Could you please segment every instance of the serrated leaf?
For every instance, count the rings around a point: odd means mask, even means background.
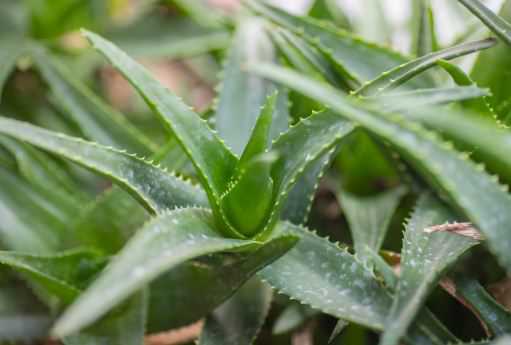
[[[84,288],[86,284],[90,279],[104,264],[104,260],[100,259],[96,253],[88,250],[75,250],[46,256],[25,254],[14,252],[0,251],[0,264],[4,265],[20,273],[29,280],[42,287],[47,293],[56,297],[65,304],[72,302],[80,293],[80,289]]]
[[[482,3],[478,0],[457,0],[477,17],[492,31],[502,40],[511,46],[511,26],[509,23],[489,9]]]
[[[2,37],[0,40],[0,62],[0,101],[1,99],[2,93],[4,86],[12,71],[15,69],[18,58],[22,56],[27,50],[27,46],[24,41],[20,43],[19,38]]]
[[[453,215],[434,198],[429,195],[425,195],[420,198],[416,209],[406,227],[404,236],[401,263],[401,271],[392,308],[387,319],[384,333],[380,341],[381,345],[396,345],[414,319],[431,291],[435,288],[442,276],[465,252],[479,242],[468,237],[446,233],[437,233],[429,234],[424,231],[428,227],[453,221]]]
[[[111,148],[106,147],[42,129],[23,122],[0,117],[0,133],[13,137],[70,160],[109,178],[127,190],[151,212],[160,212],[180,206],[197,205],[207,205],[205,197],[201,190],[173,176],[143,160]]]
[[[363,261],[367,261],[366,248],[378,253],[382,245],[390,223],[391,219],[397,208],[401,199],[407,191],[399,187],[374,196],[364,197],[360,197],[341,190],[337,193],[340,205],[346,216],[349,224],[351,233],[354,241],[355,252]]]
[[[54,101],[60,109],[76,123],[85,137],[90,140],[109,146],[146,156],[156,150],[156,146],[121,114],[114,110],[78,80],[74,78],[64,64],[48,52],[41,46],[33,45],[30,50],[37,68],[52,91]]]
[[[460,44],[437,52],[431,53],[394,68],[381,74],[381,75],[365,84],[354,93],[365,96],[378,94],[390,90],[399,86],[435,65],[439,60],[449,60],[483,50],[491,47],[496,44],[496,40],[492,38],[488,38],[483,40]]]
[[[55,326],[53,333],[58,336],[64,336],[77,331],[94,321],[131,294],[149,283],[165,272],[189,260],[212,253],[256,249],[262,244],[254,241],[230,239],[222,237],[215,227],[215,222],[210,211],[205,209],[182,209],[165,213],[151,221],[133,237],[99,277],[62,316]]]
[[[264,322],[269,311],[272,299],[272,289],[267,285],[254,278],[248,282],[242,287],[228,300],[207,317],[198,342],[199,345],[227,345],[252,344],[259,332]]]
[[[296,237],[288,236],[277,238],[263,245],[260,249],[250,252],[223,254],[218,253],[184,263],[158,278],[151,286],[151,295],[148,328],[149,332],[158,332],[187,325],[202,318],[227,299],[245,282],[255,273],[287,252],[297,241]],[[187,286],[187,289],[175,288],[168,288],[172,286]],[[207,295],[204,292],[204,286],[208,287]],[[168,314],[168,310],[180,311]]]
[[[499,336],[511,333],[511,312],[497,302],[475,279],[457,274],[451,276],[454,283],[455,293],[463,298],[473,307],[479,316],[486,324],[490,329],[493,335]]]
[[[144,343],[145,326],[147,313],[147,294],[145,290],[134,295],[113,312],[86,330],[79,334],[66,337],[62,340],[65,345],[139,345]]]
[[[282,26],[303,38],[316,47],[336,65],[339,73],[347,79],[361,84],[377,77],[382,73],[408,61],[406,57],[385,48],[364,41],[344,31],[322,22],[303,17],[296,17],[271,6],[251,0],[244,1],[252,10]],[[417,78],[409,83],[415,87],[431,87],[435,83],[425,75]]]
[[[94,48],[101,52],[125,77],[143,97],[146,102],[170,131],[172,131],[194,164],[203,182],[203,187],[217,199],[226,188],[237,160],[236,156],[226,147],[204,121],[185,104],[151,76],[149,72],[108,41],[91,32],[83,32],[87,39],[93,44]]]
[[[398,115],[384,113],[369,107],[361,102],[354,102],[329,87],[281,68],[270,66],[251,67],[268,78],[282,83],[289,87],[300,91],[310,97],[320,101],[344,117],[357,122],[381,138],[385,139],[401,152],[408,161],[439,191],[447,196],[482,232],[488,240],[488,245],[499,261],[507,270],[511,272],[511,238],[507,233],[507,224],[511,224],[511,214],[507,211],[511,204],[511,197],[500,184],[470,161],[439,139],[432,133]]]

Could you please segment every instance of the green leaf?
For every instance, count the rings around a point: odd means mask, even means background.
[[[9,344],[12,342],[18,342],[25,343],[32,342],[37,339],[41,339],[46,336],[52,322],[51,318],[48,314],[48,310],[40,303],[30,290],[13,279],[7,281],[3,281],[0,286],[0,342],[6,342]],[[4,280],[6,276],[3,271],[2,280]]]
[[[63,340],[64,345],[95,345],[102,344],[106,345],[111,344],[136,345],[140,345],[144,343],[145,328],[147,309],[147,293],[144,291],[138,293],[129,299],[110,314],[95,324],[79,334],[66,337]]]
[[[438,43],[435,30],[435,23],[432,6],[431,5],[430,0],[414,0],[414,4],[417,11],[418,21],[418,25],[417,36],[415,44],[415,51],[417,52],[417,56],[423,56],[435,51],[438,50]]]
[[[382,73],[408,61],[409,59],[397,53],[382,47],[364,41],[344,31],[322,22],[303,17],[296,17],[278,9],[252,0],[245,0],[245,2],[252,10],[289,30],[318,48],[328,58],[337,66],[338,72],[348,80],[361,84],[377,77]],[[411,81],[410,85],[417,87],[430,87],[435,84],[426,74]]]
[[[511,204],[511,197],[503,187],[485,172],[483,168],[478,167],[461,154],[453,150],[451,146],[443,142],[432,133],[398,115],[384,113],[369,107],[365,103],[352,101],[330,87],[323,85],[294,73],[281,68],[270,66],[251,67],[268,78],[282,83],[289,87],[300,91],[310,97],[320,101],[342,116],[358,123],[378,136],[386,140],[402,153],[405,158],[439,191],[450,199],[482,232],[487,238],[489,247],[506,270],[511,271],[511,238],[507,233],[507,225],[511,223],[511,214],[507,211]]]
[[[374,196],[360,197],[341,190],[337,194],[341,207],[345,213],[349,224],[354,243],[355,251],[363,261],[367,261],[366,248],[378,253],[382,245],[390,223],[391,219],[397,208],[401,199],[407,191],[399,187]]]
[[[68,159],[109,178],[127,190],[151,212],[160,212],[180,206],[197,205],[206,205],[206,199],[199,189],[177,178],[141,159],[122,152],[61,134],[55,133],[21,122],[5,118],[0,118],[0,133],[7,135]]]
[[[218,253],[186,262],[164,274],[151,284],[151,298],[148,327],[149,332],[159,332],[187,325],[204,317],[233,294],[236,290],[259,270],[280,257],[288,251],[297,241],[296,236],[284,236],[275,239],[261,246],[261,248],[252,252],[229,253],[225,254]],[[208,287],[207,293],[204,293],[204,286]],[[169,310],[177,311],[169,314]],[[187,289],[179,288],[186,285]]]
[[[4,265],[20,273],[30,281],[43,288],[45,292],[56,297],[65,304],[72,302],[80,293],[80,289],[84,288],[93,275],[103,266],[104,262],[96,253],[89,250],[83,250],[79,249],[62,253],[42,256],[43,255],[32,255],[13,252],[0,251],[0,264]]]
[[[264,322],[269,311],[272,299],[272,291],[270,287],[254,278],[248,282],[242,287],[227,301],[207,317],[198,343],[200,345],[227,345],[252,344],[257,336]]]
[[[509,344],[511,340],[511,336],[503,336],[496,340],[490,343],[491,342],[487,342],[486,344],[497,345],[504,345]],[[485,343],[483,342],[482,344],[484,345]]]
[[[186,0],[165,0],[169,3],[172,3],[178,7],[198,23],[207,27],[211,27],[216,28],[225,24],[228,19],[224,14],[207,1],[203,0],[190,1]]]
[[[401,85],[405,82],[434,66],[441,60],[448,60],[473,53],[485,49],[492,47],[497,41],[492,38],[488,38],[483,40],[473,42],[465,43],[423,56],[385,72],[376,78],[365,84],[355,92],[356,94],[363,95],[372,95],[381,93],[397,87]]]
[[[319,312],[305,305],[297,303],[292,303],[282,311],[282,312],[276,320],[273,327],[272,333],[275,335],[279,335],[287,333],[299,327],[305,323],[308,319],[318,314]]]
[[[382,2],[378,0],[362,0],[361,5],[364,10],[364,14],[357,17],[355,23],[355,32],[365,39],[372,42],[380,42],[381,44],[390,45],[392,41],[392,28],[385,12]]]
[[[384,333],[379,344],[386,345],[393,345],[397,344],[424,304],[430,292],[434,289],[445,272],[469,249],[479,242],[468,237],[445,232],[429,234],[425,232],[426,228],[454,220],[452,214],[435,199],[428,194],[419,199],[417,207],[407,225],[404,236],[401,263],[401,271],[392,308],[387,319]]]
[[[480,285],[478,281],[472,278],[458,274],[455,274],[450,277],[453,279],[456,295],[460,296],[469,303],[475,310],[479,316],[486,324],[490,329],[493,335],[499,336],[511,333],[511,312],[501,305]]]
[[[489,96],[490,94],[488,90],[479,88],[473,85],[472,86],[452,87],[424,89],[414,91],[394,92],[377,96],[368,97],[367,99],[373,101],[373,100],[383,105],[388,111],[398,111],[404,108],[401,100],[410,99],[410,104],[413,103],[414,107],[419,107],[471,100],[475,100],[478,98]]]
[[[210,211],[205,209],[182,209],[165,213],[152,220],[133,237],[99,277],[62,316],[55,326],[53,333],[60,337],[68,335],[77,331],[88,325],[131,294],[149,283],[160,275],[186,261],[209,254],[220,252],[246,250],[260,246],[259,242],[223,238],[215,228],[214,220]]]
[[[17,60],[27,51],[27,46],[24,41],[20,43],[20,39],[18,38],[4,37],[6,38],[0,38],[0,62],[1,60],[0,69],[0,100],[4,86],[8,79],[11,73],[16,67]]]
[[[507,78],[501,71],[509,70],[511,63],[508,57],[511,52],[511,47],[505,44],[499,44],[494,48],[484,51],[479,54],[471,72],[471,77],[476,83],[482,87],[487,87],[491,90],[492,96],[488,98],[489,103],[498,115],[498,119],[507,124],[511,124],[509,114],[510,116],[511,107],[508,101],[511,94],[507,85]],[[511,1],[505,1],[500,11],[500,16],[507,20],[511,20]]]
[[[236,154],[241,155],[249,139],[258,117],[267,97],[273,91],[272,83],[247,72],[243,67],[248,63],[267,63],[275,61],[275,53],[273,45],[266,32],[263,21],[252,18],[245,18],[239,24],[229,52],[228,57],[224,64],[222,83],[220,87],[215,116],[217,129],[220,135],[233,150]],[[284,119],[285,128],[279,128],[277,134],[287,128],[287,119]],[[278,125],[278,119],[274,122]]]
[[[155,145],[123,116],[110,107],[77,79],[73,77],[70,71],[56,58],[49,53],[41,46],[33,45],[31,51],[36,65],[39,71],[52,90],[54,102],[79,127],[85,138],[102,144],[146,156],[156,150]]]
[[[511,46],[511,25],[506,21],[502,18],[490,10],[482,3],[478,0],[457,0],[477,17],[492,31],[502,40]]]

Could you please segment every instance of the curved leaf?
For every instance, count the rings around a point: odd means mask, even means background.
[[[397,148],[404,156],[411,163],[441,192],[446,195],[464,213],[471,219],[487,238],[489,247],[507,270],[511,272],[511,238],[507,232],[507,225],[511,223],[511,214],[507,211],[511,206],[511,197],[503,187],[490,176],[484,172],[484,168],[479,168],[465,157],[440,140],[432,133],[398,115],[383,113],[367,106],[366,104],[352,101],[330,87],[281,68],[270,66],[251,67],[270,79],[281,82],[287,86],[297,90],[329,106],[341,116],[357,122],[378,136],[385,139]]]
[[[371,95],[378,94],[397,87],[428,69],[436,65],[437,61],[454,59],[458,57],[474,53],[484,49],[488,49],[496,44],[496,40],[492,38],[488,38],[483,40],[465,43],[423,56],[385,72],[376,78],[365,84],[355,92],[355,94],[364,95]]]
[[[272,299],[272,291],[270,287],[256,279],[252,279],[242,287],[227,301],[207,317],[200,337],[198,343],[200,345],[227,345],[252,344],[259,332],[264,322],[269,311]]]
[[[401,337],[405,334],[408,327],[415,318],[430,292],[435,288],[443,274],[469,249],[479,242],[468,237],[446,233],[439,233],[427,234],[424,230],[428,227],[453,221],[453,216],[433,197],[427,195],[420,198],[416,209],[406,227],[404,236],[401,263],[401,271],[392,308],[387,319],[384,333],[380,341],[381,345],[393,345],[398,344]]]
[[[5,118],[0,118],[0,133],[13,137],[70,160],[109,178],[129,191],[149,210],[157,213],[180,206],[197,205],[206,205],[205,197],[199,189],[138,158],[119,151],[75,138],[45,130],[22,122]]]
[[[24,41],[20,43],[19,38],[3,37],[0,40],[0,62],[0,101],[1,99],[2,93],[4,86],[12,71],[15,69],[17,60],[27,51],[27,46]]]
[[[259,242],[230,239],[222,237],[215,228],[214,220],[210,211],[205,209],[181,209],[165,213],[152,220],[129,241],[121,252],[107,267],[99,277],[62,316],[55,326],[53,333],[60,337],[68,335],[79,330],[104,314],[131,294],[149,283],[160,275],[186,261],[209,254],[220,252],[246,250],[261,246]]]

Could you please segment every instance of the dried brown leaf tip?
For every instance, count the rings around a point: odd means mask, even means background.
[[[452,223],[447,223],[439,225],[435,225],[424,229],[424,233],[447,232],[454,233],[459,235],[468,237],[479,241],[484,240],[484,237],[478,229],[474,227],[472,223],[466,222],[458,223],[457,221]]]

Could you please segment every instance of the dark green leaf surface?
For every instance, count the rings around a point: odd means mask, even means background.
[[[217,252],[246,250],[259,247],[260,243],[256,242],[223,238],[215,228],[214,220],[210,211],[205,209],[180,209],[163,214],[149,222],[132,238],[98,278],[63,315],[55,326],[53,333],[58,336],[66,336],[79,330],[96,320],[131,294],[148,284],[160,275],[186,261],[192,259]]]
[[[383,345],[393,345],[398,344],[401,337],[405,334],[408,327],[415,318],[430,292],[435,288],[442,276],[466,251],[479,242],[468,237],[445,232],[428,234],[424,231],[428,227],[451,222],[455,220],[448,210],[444,207],[433,197],[427,195],[421,197],[415,210],[406,227],[403,243],[400,277],[397,287],[393,305],[386,322],[385,331],[380,342]]]
[[[273,80],[280,82],[328,105],[341,116],[357,122],[378,136],[387,140],[399,150],[409,162],[413,164],[423,176],[435,186],[442,193],[455,203],[458,208],[481,230],[488,240],[488,245],[499,261],[507,270],[511,272],[511,238],[507,233],[507,225],[511,223],[511,214],[507,211],[511,205],[511,197],[505,189],[481,168],[479,168],[464,156],[453,150],[451,146],[443,142],[432,133],[398,115],[382,113],[374,109],[369,108],[361,102],[353,102],[331,88],[284,69],[270,66],[258,66],[253,69]]]
[[[18,58],[22,56],[27,50],[27,46],[24,42],[20,42],[19,38],[14,39],[9,37],[0,37],[0,99],[1,101],[2,92],[5,84],[11,73],[15,69]]]
[[[267,285],[254,278],[248,282],[242,287],[228,300],[207,317],[199,340],[199,345],[227,345],[252,344],[259,332],[264,322],[269,311],[272,299],[272,289]]]
[[[205,197],[201,190],[153,165],[140,158],[124,153],[112,148],[105,147],[61,134],[55,133],[21,122],[0,117],[0,133],[13,137],[70,160],[107,177],[125,188],[131,193],[147,208],[153,212],[160,212],[180,206],[197,205],[207,205]]]

